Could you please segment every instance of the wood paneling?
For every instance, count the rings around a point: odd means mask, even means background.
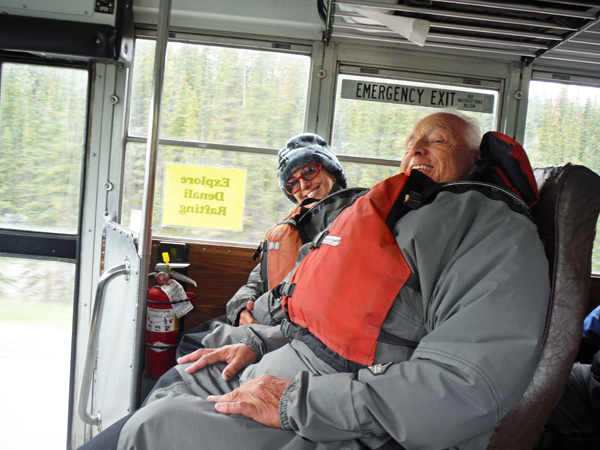
[[[247,282],[248,275],[258,262],[251,260],[255,249],[251,248],[198,244],[189,244],[190,248],[189,257],[190,266],[187,275],[197,283],[197,287],[188,284],[186,290],[195,294],[194,309],[185,316],[184,328],[189,329],[209,319],[220,316],[225,314],[225,306],[227,302],[236,292],[239,288]],[[153,252],[151,261],[150,272],[154,271],[157,255],[156,244],[159,242],[153,242]]]
[[[187,290],[195,293],[194,309],[185,316],[184,328],[189,329],[209,319],[220,316],[225,314],[225,305],[240,287],[246,283],[249,274],[256,264],[252,259],[255,248],[236,247],[201,244],[189,244],[190,248],[188,276],[197,282],[198,287],[188,286]],[[600,275],[593,275],[591,279],[588,313],[600,304]],[[157,256],[156,247],[157,242],[153,242],[153,252],[151,261],[150,272],[154,271]]]

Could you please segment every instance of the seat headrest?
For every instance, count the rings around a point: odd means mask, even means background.
[[[518,142],[506,135],[498,132],[486,132],[483,137],[480,147],[481,159],[476,163],[480,169],[489,169],[485,175],[492,177],[495,183],[512,191],[524,200],[530,207],[537,203],[540,199],[534,174],[526,152]]]

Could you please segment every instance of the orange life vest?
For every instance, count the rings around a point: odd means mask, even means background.
[[[380,182],[340,214],[327,231],[323,232],[313,243],[314,248],[299,265],[291,280],[292,291],[285,289],[283,303],[291,322],[304,328],[331,350],[346,360],[368,366],[373,364],[380,331],[390,309],[411,272],[390,229],[396,222],[400,210],[409,210],[404,205],[407,176],[400,174]]]
[[[296,207],[290,214],[270,228],[266,234],[265,239],[261,242],[254,255],[255,261],[260,254],[261,261],[260,286],[261,293],[267,292],[281,283],[284,279],[295,267],[299,250],[302,245],[312,241],[317,234],[324,229],[336,218],[338,214],[351,204],[356,197],[368,190],[363,188],[349,188],[342,190],[337,190],[315,204],[312,208]]]
[[[297,229],[298,222],[297,221],[299,215],[307,209],[297,207],[285,218],[270,228],[266,234],[265,239],[261,244],[261,263],[262,279],[267,280],[268,288],[263,291],[270,290],[282,282],[285,277],[290,271],[294,269],[300,248],[303,244]]]

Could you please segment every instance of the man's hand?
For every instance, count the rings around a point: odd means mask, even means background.
[[[241,325],[252,324],[257,324],[259,323],[253,316],[251,312],[253,309],[254,303],[253,301],[249,301],[245,309],[241,311],[240,316],[239,323],[240,327]]]
[[[216,349],[200,349],[182,357],[177,360],[178,364],[182,364],[195,361],[196,362],[185,369],[185,373],[193,373],[211,364],[218,362],[224,362],[228,363],[227,367],[223,370],[222,375],[224,380],[229,380],[239,372],[257,361],[255,353],[246,344],[239,344],[229,345]]]
[[[281,428],[279,416],[279,402],[284,391],[293,381],[289,379],[275,377],[271,375],[263,375],[241,385],[240,387],[227,394],[220,396],[209,396],[207,400],[212,401],[216,401],[215,409],[220,412],[226,414],[240,414],[250,418],[262,424],[276,428]]]

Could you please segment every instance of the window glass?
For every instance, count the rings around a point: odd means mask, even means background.
[[[406,138],[416,123],[423,117],[442,110],[436,108],[341,98],[343,80],[359,80],[364,82],[394,84],[407,84],[414,86],[459,91],[464,91],[452,86],[412,82],[403,82],[396,80],[350,75],[339,75],[338,82],[334,119],[332,145],[339,154],[400,160],[405,151],[405,144]],[[488,90],[468,89],[468,92],[474,92],[494,95],[494,113],[482,113],[467,111],[459,111],[466,115],[477,119],[483,124],[486,131],[495,130],[495,126],[498,95],[496,91]]]
[[[533,167],[567,163],[580,164],[600,173],[600,93],[600,88],[594,87],[571,85],[542,81],[532,81],[529,90],[529,98],[524,146],[532,162]],[[596,238],[592,261],[592,271],[600,274],[600,242]],[[595,236],[600,235],[600,226]]]
[[[277,220],[288,214],[294,205],[283,195],[278,186],[276,151],[291,137],[302,132],[307,101],[310,61],[309,56],[265,51],[172,42],[168,44],[165,79],[161,111],[160,138],[245,147],[246,152],[159,145],[153,223],[153,233],[157,235],[251,243],[256,244]],[[164,175],[164,164],[169,162],[221,167],[247,170],[246,179],[243,226],[243,231],[229,231],[200,228],[185,228],[161,225]],[[146,137],[155,45],[154,41],[137,39],[133,74],[131,112],[129,135]],[[136,217],[141,209],[146,145],[128,141],[124,188],[123,223],[135,230],[139,227]],[[273,154],[253,153],[252,147],[274,149]]]
[[[157,235],[226,241],[256,244],[263,239],[266,232],[271,226],[290,212],[296,206],[283,194],[278,185],[276,158],[270,155],[257,154],[206,149],[198,149],[169,146],[162,146],[158,156],[152,232]],[[170,227],[161,225],[164,181],[164,166],[165,162],[170,162],[210,166],[242,168],[246,170],[245,205],[243,223],[243,231],[233,231]],[[123,223],[135,230],[139,230],[139,224],[135,222],[137,213],[141,210],[145,157],[145,145],[129,143],[127,149],[128,156],[126,170],[132,182],[125,185]],[[349,187],[357,186],[368,187],[385,178],[398,173],[400,165],[390,166],[382,166],[351,163],[342,163],[347,176]]]
[[[80,180],[85,139],[88,74],[85,70],[21,64],[3,63],[1,67],[0,116],[0,227],[33,230],[73,233],[77,232],[80,192]]]
[[[0,395],[3,405],[0,409],[0,421],[3,425],[2,448],[32,449],[36,448],[55,449],[66,448],[67,437],[71,337],[72,330],[75,266],[69,263],[0,257],[0,358]],[[42,413],[41,420],[32,421],[36,411]]]
[[[160,138],[271,148],[279,148],[289,137],[302,131],[306,106],[310,60],[309,56],[273,52],[171,42],[168,44],[161,111]],[[136,45],[132,93],[130,128],[130,135],[147,136],[147,129],[154,59],[155,41],[137,39]]]
[[[295,205],[284,196],[278,185],[276,157],[269,155],[217,150],[167,146],[161,146],[158,155],[153,218],[153,233],[162,236],[179,236],[190,238],[256,243],[263,239],[265,233],[273,224],[286,215]],[[205,165],[203,166],[229,167],[247,170],[244,206],[243,231],[234,231],[171,227],[161,226],[165,162]],[[131,181],[125,185],[123,223],[137,231],[137,226],[132,221],[132,209],[135,221],[135,210],[141,210],[146,145],[129,143],[127,147],[126,173]]]

